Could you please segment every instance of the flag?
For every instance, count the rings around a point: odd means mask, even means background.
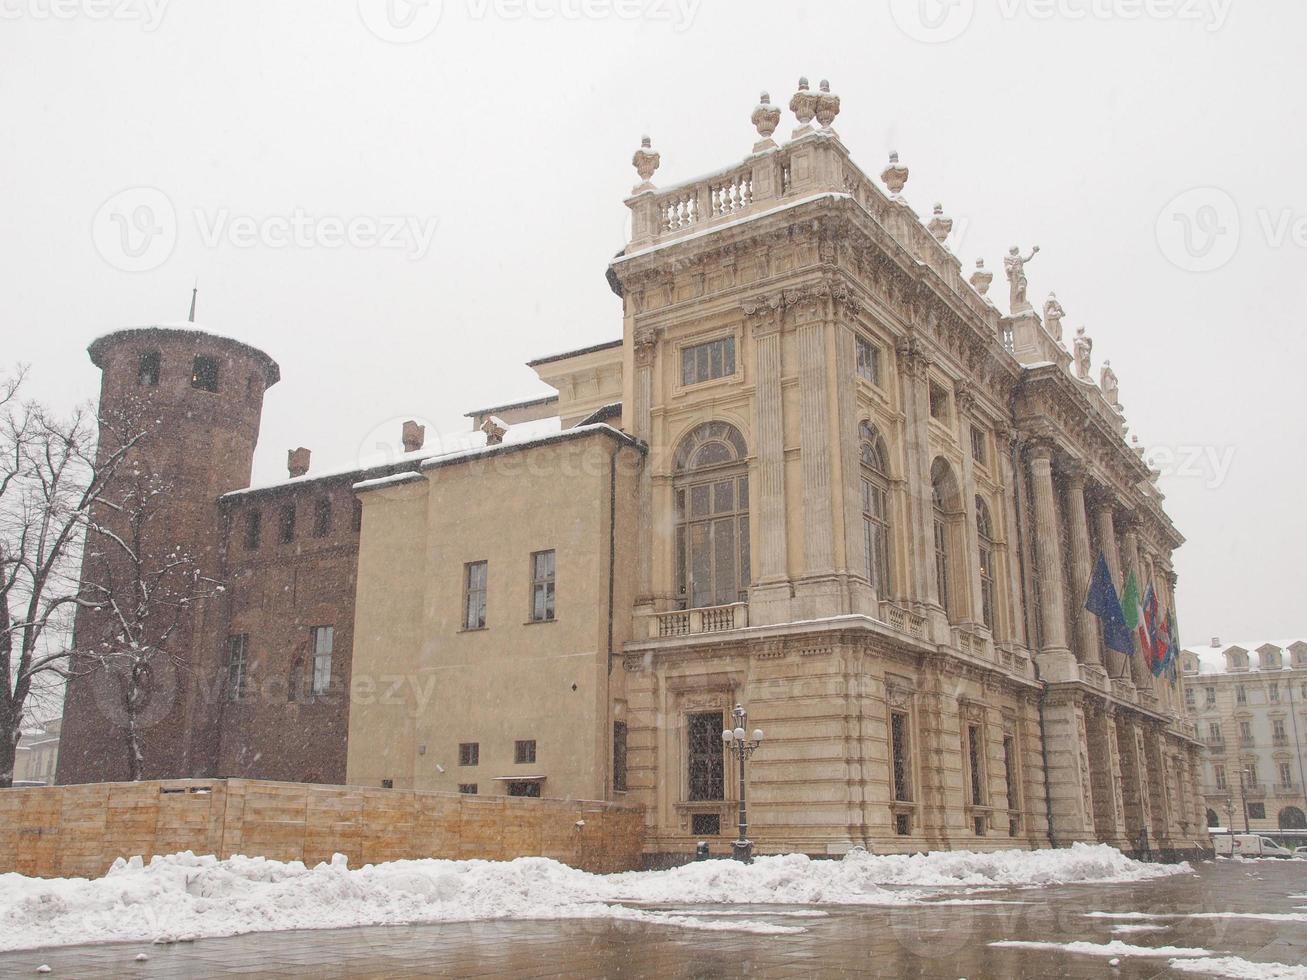
[[[1091,581],[1084,609],[1099,618],[1102,624],[1104,644],[1107,648],[1128,655],[1133,652],[1130,630],[1126,622],[1104,555],[1100,552]]]
[[[1132,569],[1128,577],[1121,603],[1123,614],[1127,627],[1136,635],[1140,648],[1140,652],[1146,652],[1148,648],[1146,631],[1143,625],[1143,612],[1140,599],[1136,577]],[[1136,651],[1132,649],[1132,656]]]
[[[1147,662],[1154,677],[1160,676],[1164,666],[1168,646],[1165,635],[1165,625],[1161,618],[1159,604],[1154,587],[1151,583],[1147,590],[1144,602],[1144,612],[1148,641]]]

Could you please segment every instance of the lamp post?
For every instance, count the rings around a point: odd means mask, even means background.
[[[747,712],[738,703],[731,713],[735,728],[722,731],[722,738],[726,749],[735,755],[738,765],[739,790],[738,799],[738,838],[733,844],[733,858],[746,864],[751,863],[752,842],[748,838],[747,829],[745,763],[762,742],[764,733],[759,729],[753,730],[751,739],[747,738]]]
[[[1247,778],[1250,774],[1250,767],[1244,767],[1241,761],[1240,776],[1241,802],[1245,827],[1245,834],[1249,834],[1250,830],[1247,796]]]

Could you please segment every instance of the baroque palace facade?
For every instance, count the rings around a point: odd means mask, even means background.
[[[1025,256],[1007,256],[1012,311],[1004,316],[987,295],[992,275],[981,266],[968,279],[946,244],[951,223],[939,208],[924,222],[900,195],[909,173],[893,156],[878,185],[854,163],[833,127],[839,98],[803,85],[791,104],[799,123],[788,141],[772,140],[780,114],[764,100],[752,116],[760,137],[744,161],[692,182],[660,189],[651,182],[660,161],[647,142],[636,154],[630,240],[607,271],[624,311],[621,339],[529,362],[558,396],[470,413],[487,443],[455,454],[424,451],[417,426],[405,427],[404,452],[382,465],[319,476],[299,470],[288,482],[250,489],[248,448],[207,461],[193,498],[209,515],[193,526],[228,589],[196,615],[193,679],[184,681],[151,749],[151,774],[249,775],[461,792],[624,800],[645,805],[649,855],[679,854],[733,837],[737,786],[720,735],[736,703],[767,736],[747,773],[751,835],[762,852],[1037,847],[1091,840],[1179,855],[1209,848],[1199,783],[1202,750],[1186,714],[1183,678],[1173,683],[1102,646],[1097,622],[1082,610],[1094,560],[1103,552],[1119,589],[1132,568],[1174,610],[1172,551],[1181,544],[1141,450],[1130,447],[1111,369],[1093,384],[1083,330],[1068,353],[1054,297],[1039,316],[1026,299]],[[183,366],[160,397],[179,411],[195,396],[191,358],[217,359],[239,388],[202,394],[225,407],[193,424],[257,426],[263,386],[276,380],[276,366],[254,349],[187,329],[155,329],[114,334],[91,347],[105,374],[104,398],[138,382],[140,359],[155,352]],[[106,726],[89,680],[69,690],[60,781],[100,778],[96,745]]]

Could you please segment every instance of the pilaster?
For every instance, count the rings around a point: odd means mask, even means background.
[[[1038,655],[1042,679],[1052,683],[1080,679],[1067,642],[1067,629],[1062,578],[1061,534],[1056,512],[1052,467],[1053,447],[1047,441],[1034,442],[1030,449],[1030,465],[1035,523],[1035,540],[1037,561],[1040,617],[1043,633]]]
[[[1102,666],[1097,620],[1084,608],[1092,574],[1092,563],[1085,503],[1085,475],[1082,465],[1071,465],[1065,472],[1068,535],[1074,593],[1071,607],[1074,618],[1077,660],[1084,664]]]

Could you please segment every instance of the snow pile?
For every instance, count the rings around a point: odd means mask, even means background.
[[[714,917],[625,907],[614,903],[767,905],[864,904],[916,904],[930,893],[888,890],[884,885],[949,886],[1016,886],[1140,880],[1190,870],[1184,865],[1166,867],[1133,862],[1108,846],[1076,846],[1068,849],[993,853],[947,852],[915,856],[873,856],[855,851],[840,861],[814,861],[802,855],[760,857],[750,866],[727,860],[700,862],[665,871],[596,876],[545,858],[522,858],[507,862],[427,860],[399,861],[350,869],[343,854],[317,866],[238,856],[224,860],[189,853],[119,862],[101,879],[34,879],[15,874],[0,875],[0,950],[114,940],[163,941],[264,931],[489,919],[609,917],[703,929],[728,929],[774,934],[803,931],[803,927],[767,921],[768,911],[756,909],[737,917]]]
[[[1307,980],[1307,966],[1257,962],[1233,956],[1170,960],[1169,965],[1173,970],[1245,980]]]
[[[1152,957],[1163,956],[1177,958],[1183,957],[1196,958],[1212,956],[1211,950],[1199,948],[1164,946],[1154,947],[1138,946],[1116,940],[1103,944],[1085,941],[1060,942],[1004,940],[988,943],[992,947],[1043,950],[1104,957],[1135,956]]]

